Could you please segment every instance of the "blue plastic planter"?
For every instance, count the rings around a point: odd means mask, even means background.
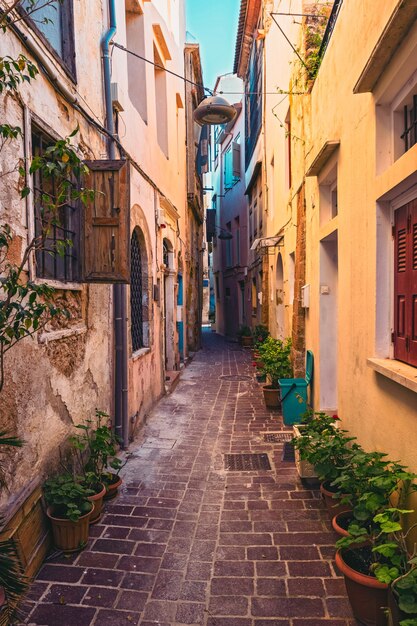
[[[302,416],[307,410],[307,388],[311,381],[313,373],[313,367],[314,359],[312,351],[308,350],[306,354],[306,373],[305,378],[301,378],[279,379],[281,394],[283,421],[285,425],[292,425],[302,423]]]

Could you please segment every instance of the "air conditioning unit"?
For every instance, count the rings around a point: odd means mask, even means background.
[[[159,207],[156,211],[156,222],[158,227],[161,228],[166,228],[166,219],[165,212],[163,208]]]
[[[120,112],[124,111],[124,109],[120,101],[119,96],[119,89],[118,84],[117,82],[113,82],[112,84],[111,82],[111,92],[112,106],[115,111]]]
[[[301,288],[301,307],[304,308],[309,308],[310,306],[310,284],[307,284],[302,287]]]

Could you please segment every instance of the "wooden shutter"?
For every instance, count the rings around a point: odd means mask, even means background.
[[[233,155],[232,159],[233,165],[233,178],[239,180],[240,178],[240,144],[236,142],[232,142],[232,149]]]
[[[83,258],[84,282],[125,283],[130,282],[130,199],[129,162],[121,160],[100,160],[85,162],[90,171],[85,180],[84,187],[96,191],[94,200],[84,207],[83,238]]]
[[[394,244],[395,246],[394,257],[394,357],[411,365],[417,366],[417,199],[395,211]]]
[[[410,231],[409,235],[410,249],[410,271],[409,286],[410,292],[409,296],[410,302],[410,314],[409,331],[410,335],[409,356],[409,363],[412,365],[417,366],[417,198],[410,205]]]

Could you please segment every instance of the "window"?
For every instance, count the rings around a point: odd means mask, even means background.
[[[320,225],[323,225],[338,215],[338,198],[337,175],[337,163],[326,167],[320,176],[319,182],[320,204]]]
[[[143,60],[131,54],[127,54],[128,90],[129,96],[133,105],[139,113],[145,123],[147,123],[148,116],[147,103],[146,62]],[[126,45],[129,50],[141,56],[145,56],[144,25],[144,16],[140,8],[139,3],[135,4],[131,3],[126,5]]]
[[[155,45],[154,46],[154,61],[159,67],[154,66],[155,101],[157,128],[157,140],[160,148],[168,159],[168,121],[167,98],[167,84],[166,71],[159,68],[164,67],[164,63]]]
[[[246,139],[245,154],[245,164],[247,168],[254,151],[262,122],[262,64],[263,40],[257,41],[255,40],[252,45],[249,64],[248,72],[245,83],[246,102],[245,113],[245,135]]]
[[[253,278],[252,281],[251,298],[252,312],[252,316],[256,316],[257,314],[257,308],[258,304],[257,291],[256,278]]]
[[[232,239],[226,239],[225,243],[226,255],[226,267],[230,268],[233,264],[233,256]],[[226,228],[229,234],[230,232],[231,234],[231,222],[226,223]]]
[[[36,252],[36,275],[40,278],[68,282],[75,282],[80,280],[81,269],[80,264],[80,209],[78,201],[72,201],[60,207],[57,220],[49,226],[49,232],[41,249]],[[51,217],[46,212],[42,196],[54,197],[57,192],[57,182],[53,177],[47,178],[43,176],[41,171],[37,171],[33,176],[34,205],[35,219],[35,237],[44,236],[46,226]],[[41,156],[46,148],[54,143],[54,140],[35,127],[32,130],[32,156]]]
[[[225,126],[226,125],[216,125],[215,127],[214,125],[213,136],[214,141],[213,152],[213,160],[216,160],[218,156],[219,150],[219,145],[218,141],[221,134]]]
[[[394,358],[417,367],[417,198],[396,210],[394,216],[394,338]]]
[[[28,0],[24,0],[22,7],[29,15],[32,24],[42,35],[56,54],[58,55],[72,74],[75,74],[75,59],[73,25],[73,4],[72,0],[65,0],[63,3],[58,0],[46,3],[42,0],[37,0],[33,3]]]
[[[233,182],[232,159],[232,148],[230,145],[225,152],[224,159],[224,190],[227,191],[233,187]]]
[[[149,345],[149,304],[147,266],[147,258],[144,237],[142,232],[138,227],[132,233],[130,250],[131,258],[131,273],[130,296],[131,322],[131,340],[133,353]]]
[[[235,230],[236,250],[236,264],[240,266],[240,221],[238,216],[236,219],[235,217]]]
[[[401,136],[404,142],[404,152],[408,151],[411,147],[417,143],[417,95],[415,94],[409,98],[410,102],[407,102],[404,106],[404,130]]]

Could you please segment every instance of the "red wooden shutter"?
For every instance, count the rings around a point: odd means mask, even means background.
[[[396,210],[395,214],[394,293],[394,357],[411,365],[417,366],[417,199]]]
[[[408,206],[406,205],[395,211],[395,225],[394,276],[394,358],[404,361],[407,361],[406,330],[407,282],[407,228]]]
[[[410,306],[409,337],[409,363],[417,367],[417,199],[410,203],[410,231],[409,236],[410,246],[410,265],[409,292]]]
[[[85,188],[96,190],[95,199],[84,207],[83,239],[84,243],[83,258],[84,282],[125,283],[130,282],[130,199],[129,162],[120,160],[99,160],[85,162],[90,170],[84,182]]]

